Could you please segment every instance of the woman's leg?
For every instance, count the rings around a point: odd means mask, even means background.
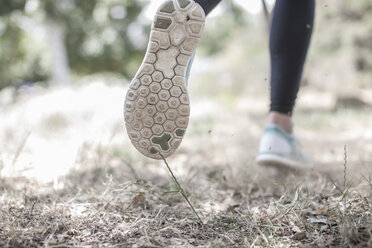
[[[274,10],[271,26],[270,39],[271,73],[271,101],[269,119],[269,124],[276,124],[290,134],[292,131],[291,116],[299,88],[301,78],[307,52],[313,28],[315,0],[277,0]]]
[[[204,11],[206,16],[219,4],[221,0],[193,0],[201,6]]]
[[[303,68],[311,36],[314,17],[315,0],[277,0],[272,20],[270,36],[271,74],[271,101],[269,117],[269,124],[266,128],[260,142],[259,153],[256,159],[259,164],[282,165],[297,169],[307,169],[311,168],[311,162],[307,156],[302,152],[301,147],[293,134],[291,116],[299,88]]]

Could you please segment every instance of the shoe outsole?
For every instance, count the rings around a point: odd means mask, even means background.
[[[157,11],[153,22],[147,51],[141,66],[129,86],[124,103],[124,119],[127,132],[132,143],[143,155],[156,159],[161,159],[160,152],[163,157],[168,157],[179,147],[188,125],[190,111],[189,98],[186,86],[186,73],[188,64],[199,42],[204,25],[205,15],[199,4],[188,0],[169,0],[162,4]]]
[[[280,167],[286,167],[288,168],[302,170],[311,169],[312,167],[311,163],[309,161],[308,163],[295,161],[290,159],[273,154],[261,154],[257,156],[256,161],[259,165],[265,166]]]

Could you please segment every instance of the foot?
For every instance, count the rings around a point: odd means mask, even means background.
[[[259,165],[265,165],[284,166],[289,167],[295,169],[306,169],[311,167],[311,161],[307,156],[302,153],[300,145],[293,134],[289,134],[282,129],[276,125],[268,125],[264,132],[263,136],[261,140],[259,149],[259,153],[256,159]]]
[[[189,105],[189,99],[186,86],[190,62],[201,36],[204,25],[205,15],[201,7],[193,1],[185,0],[168,0],[160,6],[156,13],[152,27],[147,51],[141,66],[129,86],[126,96],[124,107],[124,116],[127,132],[132,143],[141,153],[150,158],[161,159],[160,152],[163,157],[169,157],[179,146],[185,133],[188,123],[190,110]]]

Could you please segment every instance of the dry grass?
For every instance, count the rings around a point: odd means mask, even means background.
[[[372,177],[365,177],[360,181],[349,181],[349,171],[346,151],[343,155],[343,162],[326,170],[317,169],[304,173],[272,168],[261,168],[253,164],[250,157],[239,156],[240,163],[230,164],[234,160],[218,158],[218,150],[212,160],[206,150],[194,151],[195,156],[188,156],[192,148],[185,148],[168,160],[183,188],[202,220],[201,224],[180,194],[178,188],[167,174],[167,169],[161,161],[155,162],[139,157],[135,152],[127,151],[118,145],[105,144],[83,146],[77,159],[78,165],[67,174],[59,179],[59,183],[44,183],[25,177],[1,177],[0,182],[0,247],[7,247],[372,247]],[[19,146],[25,146],[25,142],[21,141]],[[213,147],[213,137],[211,143],[207,147]]]
[[[371,179],[365,181],[357,187],[343,188],[343,184],[336,186],[323,176],[315,173],[282,179],[281,185],[269,183],[269,178],[251,180],[240,187],[229,187],[229,179],[222,179],[219,183],[216,171],[210,171],[199,179],[187,182],[181,181],[203,221],[201,225],[168,178],[159,176],[150,180],[122,180],[120,176],[128,172],[124,163],[116,167],[97,168],[81,171],[74,171],[64,178],[66,187],[62,190],[34,189],[30,186],[35,182],[16,179],[10,180],[2,179],[0,186],[1,198],[0,247],[170,247],[295,247],[372,247]],[[199,183],[207,184],[208,189],[199,191]],[[12,185],[18,185],[16,190]]]

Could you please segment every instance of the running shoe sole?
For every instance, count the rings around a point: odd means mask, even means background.
[[[297,161],[274,154],[261,154],[257,156],[256,160],[259,165],[265,166],[282,167],[280,166],[285,167],[293,169],[297,169],[302,170],[307,169],[311,169],[312,167],[310,162],[306,163],[307,162],[301,162]]]
[[[188,124],[190,111],[189,98],[186,86],[186,73],[188,64],[199,42],[204,25],[205,15],[199,4],[188,0],[169,0],[162,4],[157,11],[153,22],[147,51],[141,66],[129,86],[124,103],[124,118],[127,132],[132,143],[143,155],[156,159],[161,159],[160,152],[163,157],[168,157],[178,148],[183,138]]]

